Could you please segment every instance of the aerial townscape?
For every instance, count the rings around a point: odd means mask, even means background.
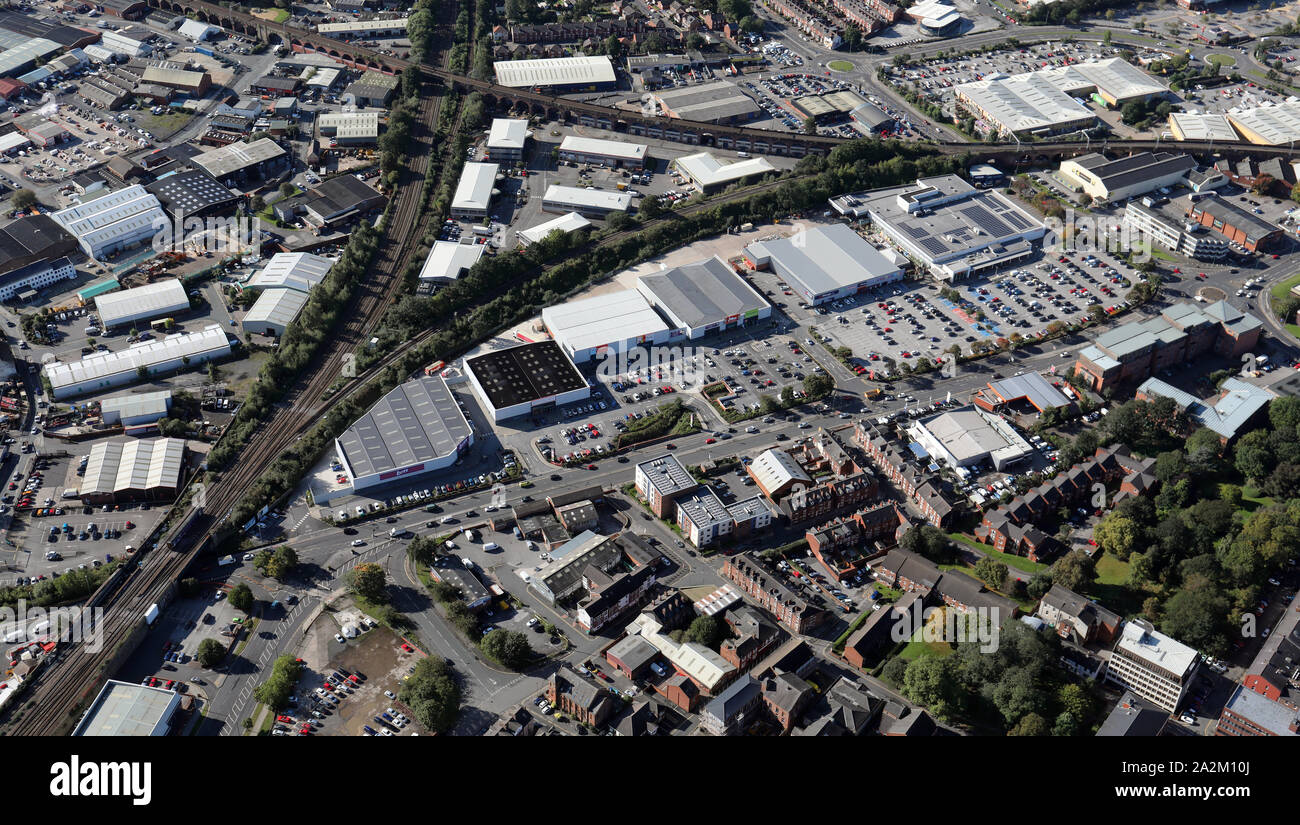
[[[8,661],[0,685],[0,734],[43,737],[535,736],[1238,737],[1300,734],[1300,325],[1300,3],[1226,0],[239,0],[5,0],[0,10],[0,375],[0,629]]]

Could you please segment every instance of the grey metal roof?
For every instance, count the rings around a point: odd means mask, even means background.
[[[715,257],[706,260],[673,268],[663,272],[640,276],[638,280],[643,292],[649,292],[655,305],[667,312],[679,323],[688,327],[695,328],[770,308],[769,304],[724,261]]]
[[[355,476],[359,477],[433,460],[455,452],[459,443],[472,432],[470,426],[444,381],[435,375],[404,383],[388,393],[337,440]]]
[[[1186,173],[1195,169],[1197,164],[1191,156],[1185,154],[1141,152],[1112,160],[1099,153],[1094,153],[1075,159],[1075,163],[1098,178],[1102,186],[1111,191],[1178,172]]]
[[[869,283],[898,276],[902,270],[846,224],[835,224],[804,230],[789,238],[771,241],[761,241],[748,247],[746,252],[768,258],[777,273],[788,280],[792,279],[802,285],[808,295],[817,295],[864,283]]]
[[[1223,394],[1211,404],[1200,400],[1195,396],[1156,378],[1148,378],[1137,390],[1144,394],[1170,398],[1194,420],[1203,426],[1226,438],[1233,438],[1241,428],[1276,396],[1271,391],[1235,378],[1226,379],[1221,388]]]
[[[1282,232],[1280,228],[1245,210],[1228,200],[1212,195],[1192,204],[1193,211],[1204,213],[1245,233],[1248,242],[1255,243],[1268,235]]]
[[[170,718],[174,709],[180,702],[180,694],[175,691],[114,680],[110,680],[104,685],[92,706],[75,729],[73,736],[152,736],[166,734],[165,724]]]
[[[1036,372],[1028,372],[1023,375],[1013,377],[990,383],[990,388],[1006,401],[1024,398],[1041,410],[1067,406],[1071,403],[1067,398],[1040,374]]]

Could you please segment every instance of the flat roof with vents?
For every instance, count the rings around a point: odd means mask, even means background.
[[[637,473],[643,476],[648,484],[652,487],[663,497],[668,498],[681,492],[695,489],[700,484],[676,457],[670,454],[665,454],[636,465]]]
[[[555,341],[541,341],[499,350],[465,360],[465,364],[493,406],[498,410],[545,399],[588,387],[588,383]]]

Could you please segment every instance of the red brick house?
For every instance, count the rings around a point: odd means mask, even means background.
[[[681,673],[676,673],[666,681],[655,688],[658,693],[681,710],[688,713],[694,712],[701,700],[701,694],[697,685],[687,676]]]

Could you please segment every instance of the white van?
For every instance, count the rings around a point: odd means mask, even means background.
[[[494,542],[488,542],[483,545],[483,550],[486,552],[494,552],[501,549],[499,545]]]

